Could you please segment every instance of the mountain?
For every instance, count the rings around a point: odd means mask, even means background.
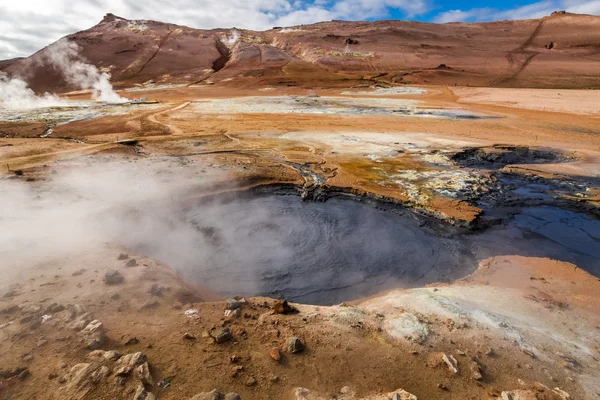
[[[277,27],[263,32],[237,29],[202,30],[155,21],[131,20],[107,14],[101,22],[92,28],[66,37],[80,47],[80,53],[86,60],[112,75],[112,81],[120,88],[153,80],[158,84],[211,82],[242,87],[258,87],[268,85],[291,85],[319,87],[379,82],[514,87],[555,87],[600,88],[600,17],[557,12],[541,19],[479,23],[455,23],[439,24],[405,21],[350,22],[336,21],[282,28]],[[64,82],[58,72],[40,62],[51,45],[27,58],[0,62],[0,69],[9,74],[23,76],[36,91],[57,91],[73,89]]]

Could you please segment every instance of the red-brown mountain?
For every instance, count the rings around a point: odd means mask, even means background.
[[[112,82],[121,87],[153,80],[157,83],[192,83],[204,81],[247,87],[269,85],[333,86],[361,80],[413,83],[506,86],[599,88],[600,84],[600,17],[559,12],[542,19],[480,23],[456,23],[440,24],[400,21],[354,22],[335,21],[284,28],[275,28],[262,32],[234,29],[201,30],[155,21],[128,20],[109,14],[98,24],[90,29],[67,36],[68,40],[78,44],[85,59],[112,75]],[[41,63],[48,47],[27,58],[0,62],[0,69],[12,75],[22,75],[36,91],[55,91],[75,89],[65,84],[58,72]]]

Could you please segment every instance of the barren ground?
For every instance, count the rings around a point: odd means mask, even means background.
[[[298,313],[276,314],[272,298],[252,297],[242,304],[240,316],[224,314],[228,302],[209,286],[184,280],[171,266],[117,242],[106,241],[89,249],[72,248],[30,261],[10,259],[12,270],[0,282],[0,399],[152,399],[186,399],[213,389],[237,393],[244,399],[287,399],[354,398],[378,398],[401,388],[421,399],[600,399],[600,329],[597,231],[593,230],[586,250],[593,261],[586,269],[565,261],[510,253],[483,259],[474,273],[457,281],[407,289],[398,289],[332,306],[294,304]],[[505,207],[550,206],[586,214],[597,223],[600,194],[600,91],[586,91],[424,87],[426,94],[341,94],[351,89],[309,90],[291,87],[248,90],[203,86],[145,91],[144,96],[160,104],[128,110],[127,115],[111,115],[56,126],[46,138],[48,121],[0,122],[0,164],[6,166],[1,179],[39,189],[70,172],[108,159],[126,165],[157,165],[148,172],[170,181],[188,172],[211,177],[210,186],[189,187],[190,198],[238,191],[290,187],[309,201],[341,193],[377,201],[469,230],[487,229],[499,223],[494,212]],[[545,187],[544,199],[500,186],[508,178]],[[307,346],[302,352],[291,353],[287,342],[296,336]],[[104,282],[107,270],[118,270],[124,280],[110,285]],[[233,338],[220,344],[213,337],[224,327],[229,327]],[[111,354],[90,351],[90,347],[122,354],[120,361],[110,360]],[[133,360],[125,355],[139,352],[148,358]],[[99,320],[103,326],[95,331],[87,323]],[[281,361],[272,359],[273,348],[280,349]],[[443,359],[456,362],[456,373]],[[133,258],[136,266],[124,265]]]

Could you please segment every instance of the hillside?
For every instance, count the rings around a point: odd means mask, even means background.
[[[154,80],[157,84],[173,83],[221,82],[242,87],[277,85],[317,87],[335,86],[340,82],[356,81],[431,84],[513,87],[553,87],[600,88],[598,69],[600,61],[600,17],[585,15],[556,13],[542,19],[483,23],[457,23],[439,24],[403,21],[353,22],[335,21],[285,28],[275,28],[262,32],[232,29],[200,30],[161,22],[128,20],[109,14],[96,26],[66,37],[80,46],[82,56],[103,70],[111,73],[113,82],[122,87]],[[70,90],[58,74],[39,63],[51,45],[28,58],[13,60],[1,68],[10,75],[22,75],[36,91]]]

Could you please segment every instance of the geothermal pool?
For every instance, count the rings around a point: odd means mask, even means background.
[[[128,243],[143,253],[168,263],[189,281],[202,285],[223,296],[246,296],[267,295],[310,304],[335,304],[376,294],[387,289],[421,286],[436,282],[446,282],[461,278],[473,272],[480,261],[490,256],[515,255],[552,258],[573,263],[596,275],[600,275],[600,222],[584,215],[551,207],[525,208],[507,222],[480,232],[472,232],[417,215],[409,210],[394,206],[376,207],[373,203],[333,197],[326,202],[304,202],[294,195],[261,194],[198,202],[185,208],[183,220],[189,227],[186,234],[172,239],[166,253],[159,246]],[[183,252],[172,251],[182,242]],[[189,250],[189,242],[193,243],[193,250]]]

